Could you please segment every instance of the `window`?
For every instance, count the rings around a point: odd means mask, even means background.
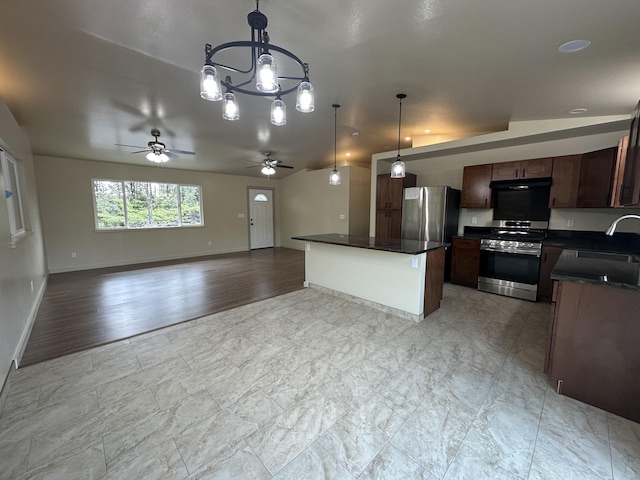
[[[200,186],[131,181],[93,180],[93,184],[96,230],[128,229],[166,228],[202,225],[201,190]]]
[[[14,237],[25,233],[23,209],[23,205],[21,197],[18,162],[5,152],[0,150],[1,171],[0,182],[4,187],[4,195],[6,200],[9,216],[9,221],[11,236]]]
[[[268,197],[262,193],[257,193],[259,194],[256,194],[253,200],[255,201],[253,202],[268,202]]]

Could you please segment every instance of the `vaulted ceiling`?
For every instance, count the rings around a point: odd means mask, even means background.
[[[398,92],[409,95],[403,104],[402,149],[417,141],[465,137],[507,129],[509,121],[569,118],[571,108],[586,108],[588,116],[629,115],[640,96],[640,3],[636,0],[518,0],[320,0],[262,0],[258,8],[268,17],[271,42],[294,52],[310,66],[310,79],[316,91],[316,111],[307,115],[295,111],[295,95],[287,95],[288,125],[279,128],[269,124],[269,99],[239,95],[241,119],[233,123],[222,119],[220,105],[199,98],[199,71],[204,61],[204,45],[250,39],[246,15],[257,7],[254,0],[106,0],[0,0],[0,93],[28,135],[35,154],[146,165],[146,157],[116,143],[146,146],[152,128],[159,128],[166,146],[197,153],[171,160],[165,167],[259,176],[260,168],[248,168],[267,151],[294,170],[278,170],[276,178],[304,168],[325,168],[333,164],[334,140],[333,103],[338,103],[338,165],[369,165],[372,153],[396,150],[398,129]],[[558,45],[577,38],[591,40],[591,47],[573,54],[558,53]],[[247,50],[231,60],[245,66]]]

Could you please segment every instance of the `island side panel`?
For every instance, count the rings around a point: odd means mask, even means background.
[[[424,315],[425,317],[437,310],[440,306],[440,302],[443,297],[443,290],[445,270],[445,248],[428,251],[426,257],[426,276],[424,300]]]
[[[426,253],[414,255],[310,242],[306,245],[305,258],[305,272],[307,284],[313,284],[380,304],[416,315],[423,316],[426,262]],[[412,267],[412,259],[416,260],[417,266]]]

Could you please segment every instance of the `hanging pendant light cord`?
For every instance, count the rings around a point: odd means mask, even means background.
[[[337,104],[333,104],[332,106],[334,109],[334,170],[337,170],[336,164],[337,152],[337,109],[341,106]]]
[[[399,110],[398,131],[398,135],[397,154],[397,158],[400,158],[401,135],[401,129],[402,107],[402,99],[406,98],[406,94],[405,94],[400,93],[395,96],[399,99]]]

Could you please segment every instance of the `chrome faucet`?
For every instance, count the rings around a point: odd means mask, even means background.
[[[640,220],[640,215],[628,214],[629,215],[624,215],[615,220],[606,231],[606,235],[611,236],[613,235],[616,229],[618,223],[624,219],[633,218]]]

